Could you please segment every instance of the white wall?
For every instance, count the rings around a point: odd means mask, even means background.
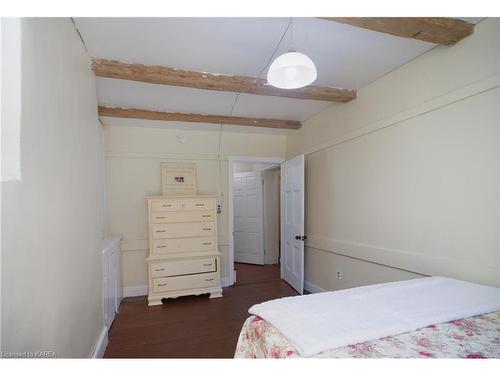
[[[21,106],[21,86],[22,82],[21,75],[21,18],[0,18],[1,41],[1,122],[10,126],[2,126],[1,133],[1,181],[18,180],[21,178],[20,171],[20,140]]]
[[[358,98],[349,103],[334,105],[307,121],[299,131],[290,134],[287,139],[287,157],[306,153],[306,232],[309,238],[306,243],[306,280],[322,288],[331,289],[429,275],[444,275],[491,285],[499,285],[499,225],[500,27],[500,19],[487,19],[477,25],[474,34],[452,47],[437,47],[359,91]],[[338,280],[334,277],[336,270],[344,268],[344,279]]]
[[[175,124],[150,121],[126,120],[103,118],[105,126],[105,136],[107,169],[108,234],[113,235],[122,235],[123,282],[126,294],[145,294],[147,282],[147,268],[144,260],[148,253],[147,208],[144,197],[152,195],[161,195],[161,186],[160,163],[166,161],[182,161],[195,162],[197,166],[198,194],[219,195],[219,201],[225,202],[228,195],[227,156],[234,155],[245,156],[284,157],[286,136],[281,133],[257,133],[251,129],[226,127],[220,136],[217,126],[206,124],[195,125],[189,124]],[[222,278],[228,277],[228,214],[225,203],[223,212],[218,215],[218,233],[219,249],[222,253],[221,262]],[[188,143],[184,144],[177,141],[178,134],[186,134]],[[219,138],[222,142],[219,148]]]
[[[103,225],[102,210],[102,179],[100,158],[99,131],[94,76],[90,68],[90,59],[70,19],[38,19],[22,19],[22,70],[21,181],[2,182],[2,297],[2,350],[6,352],[43,351],[55,351],[58,357],[89,357],[103,329],[102,304],[101,238]]]
[[[266,168],[270,167],[270,164],[266,164],[246,163],[240,163],[237,162],[233,163],[233,173],[250,172],[256,171],[260,171]]]

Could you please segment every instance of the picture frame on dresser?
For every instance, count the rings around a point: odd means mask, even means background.
[[[197,194],[197,172],[196,163],[176,162],[161,162],[160,165],[161,172],[162,192],[162,196],[172,196],[177,195],[188,196]]]
[[[210,294],[210,298],[222,297],[222,292],[220,270],[220,255],[217,242],[217,226],[216,197],[200,195],[182,196],[157,196],[147,197],[149,228],[149,255],[147,259],[149,285],[148,302],[149,306],[167,303],[168,299],[188,295]]]

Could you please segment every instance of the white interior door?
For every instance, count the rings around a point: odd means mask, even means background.
[[[287,282],[301,294],[303,294],[304,274],[304,241],[306,237],[304,233],[304,155],[300,155],[282,164],[282,201],[281,262],[281,278]]]
[[[250,263],[255,264],[264,264],[264,237],[263,214],[263,194],[262,173],[260,172],[254,172],[234,173],[233,178],[234,224],[234,258],[236,262]]]

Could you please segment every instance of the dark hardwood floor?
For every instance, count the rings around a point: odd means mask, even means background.
[[[254,304],[273,299],[297,294],[288,284],[280,280],[279,266],[267,265],[263,266],[234,263],[237,270],[237,284],[223,289],[223,298],[209,299],[208,295],[183,297],[175,299],[169,299],[166,305],[147,307],[147,296],[141,297],[127,298],[122,301],[119,312],[109,332],[109,341],[104,358],[232,358],[240,331],[244,321],[249,316],[248,309]]]

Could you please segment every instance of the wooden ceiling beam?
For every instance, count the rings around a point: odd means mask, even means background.
[[[337,22],[401,37],[417,39],[422,41],[450,46],[470,35],[474,32],[474,24],[459,19],[439,17],[339,17],[320,17],[318,18]]]
[[[308,86],[298,89],[281,89],[268,85],[266,80],[262,79],[243,76],[215,74],[177,69],[166,67],[127,63],[118,61],[92,58],[92,67],[96,76],[158,84],[187,87],[199,89],[222,91],[237,92],[260,95],[335,102],[348,102],[356,97],[356,91],[324,86]]]
[[[303,125],[299,121],[259,118],[254,118],[231,116],[209,115],[162,112],[140,109],[118,108],[113,107],[99,106],[98,109],[99,116],[138,119],[187,122],[205,123],[209,123],[227,125],[239,125],[265,128],[286,129],[299,129]]]

